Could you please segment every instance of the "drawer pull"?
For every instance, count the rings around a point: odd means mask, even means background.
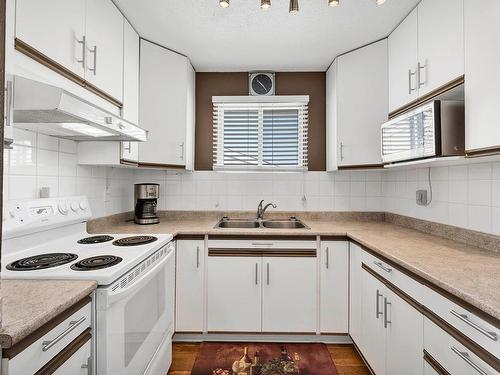
[[[497,334],[494,332],[489,331],[483,328],[474,322],[470,320],[466,314],[462,314],[457,312],[454,310],[450,310],[450,313],[458,318],[467,324],[480,332],[489,338],[495,341],[497,341]]]
[[[384,297],[384,328],[386,328],[389,326],[387,325],[392,323],[391,320],[388,319],[388,311],[387,307],[391,305],[391,302],[389,302],[386,300],[388,299]]]
[[[255,243],[251,243],[252,246],[273,246],[273,243],[259,243],[253,242]]]
[[[378,288],[376,291],[376,318],[378,319],[380,315],[383,315],[383,312],[379,311],[380,310],[379,301],[380,297],[384,296],[379,292]]]
[[[469,354],[467,352],[463,352],[454,346],[452,346],[451,349],[454,352],[467,363],[479,373],[479,374],[484,375],[490,375],[490,374],[477,365],[471,358]]]
[[[50,349],[81,324],[87,319],[84,315],[83,317],[76,321],[70,321],[69,326],[69,327],[60,334],[54,339],[49,341],[43,341],[42,344],[42,351],[45,352]]]
[[[374,262],[375,265],[379,267],[386,272],[391,272],[392,270],[392,269],[387,267],[381,262]]]

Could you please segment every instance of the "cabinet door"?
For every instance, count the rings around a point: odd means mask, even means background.
[[[204,270],[205,266],[204,245],[204,240],[177,240],[176,284],[176,317],[175,324],[177,332],[203,332],[204,310]]]
[[[393,111],[416,99],[418,95],[416,75],[417,63],[417,9],[414,9],[407,17],[390,35],[388,39],[389,90],[389,112]]]
[[[208,256],[208,294],[207,298],[208,308],[207,327],[209,332],[261,332],[261,299],[262,295],[261,282],[261,271],[262,257],[228,257]]]
[[[77,42],[83,40],[85,32],[85,0],[16,0],[16,37],[79,76],[84,76],[84,69],[82,61],[83,51],[83,44]]]
[[[75,352],[59,367],[52,373],[55,375],[75,375],[88,374],[92,373],[92,369],[87,366],[92,366],[91,357],[91,341],[89,340]]]
[[[337,90],[337,162],[339,166],[371,164],[381,164],[380,139],[380,130],[381,124],[387,121],[388,92],[387,83],[387,40],[383,40],[338,57]]]
[[[358,246],[352,243],[349,244],[350,262],[349,267],[350,271],[349,276],[349,288],[350,296],[349,301],[350,305],[349,312],[349,333],[351,337],[361,350],[363,350],[364,344],[362,338],[363,333],[362,328],[363,324],[362,315],[363,293],[363,287],[362,283],[364,270],[360,267],[362,263],[361,259],[362,249]],[[372,303],[369,299],[368,303]]]
[[[85,75],[86,80],[119,101],[123,100],[123,76],[124,26],[123,17],[112,1],[106,0],[87,0],[86,19],[87,53],[87,69]]]
[[[384,318],[387,322],[386,355],[386,375],[412,374],[419,375],[423,374],[423,315],[417,310],[390,290],[386,290],[384,297],[383,308],[385,314]]]
[[[124,54],[123,87],[123,110],[122,114],[125,119],[135,124],[139,124],[139,49],[140,47],[139,36],[127,20],[124,20]]]
[[[137,142],[122,142],[121,145],[121,160],[128,161],[136,163],[138,161],[139,157],[139,143]]]
[[[500,92],[500,76],[499,72],[500,60],[500,49],[493,46],[498,46],[500,39],[500,2],[495,0],[483,0],[480,7],[477,1],[471,0],[465,0],[464,14],[465,18],[465,69],[466,81],[465,85],[466,115],[466,130],[465,139],[467,151],[499,147],[500,143]]]
[[[312,257],[308,258],[298,257],[289,258],[283,257],[263,257],[263,292],[262,325],[263,332],[282,332],[315,333],[317,329],[317,259]]]
[[[386,289],[384,285],[366,271],[362,269],[362,312],[361,337],[360,348],[365,358],[373,370],[377,374],[386,374],[386,330],[384,327],[384,313],[383,309],[384,299],[386,295]]]
[[[320,284],[320,331],[323,333],[344,333],[348,332],[348,282],[349,260],[349,251],[348,242],[344,241],[327,241],[321,243],[321,264],[320,271],[321,275]]]
[[[463,0],[423,0],[418,6],[418,61],[420,65],[419,80],[419,96],[422,96],[455,79],[464,74],[463,4]]]
[[[193,68],[189,61],[187,61],[187,70],[188,80],[187,91],[186,120],[186,141],[184,149],[180,151],[184,151],[185,168],[190,171],[194,170],[194,156],[195,134],[195,97],[196,93],[195,89],[196,85],[196,73]]]
[[[338,60],[336,58],[326,73],[326,165],[327,171],[333,171],[337,170],[337,82]]]
[[[186,103],[188,82],[187,68],[188,60],[183,56],[154,44],[141,39],[140,66],[140,123],[142,127],[148,130],[148,141],[139,145],[140,162],[166,165],[185,165],[186,119]]]

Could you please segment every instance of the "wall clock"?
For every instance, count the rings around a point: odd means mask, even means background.
[[[254,73],[249,73],[249,94],[252,96],[270,96],[275,94],[275,77],[274,73],[264,72],[256,72]]]

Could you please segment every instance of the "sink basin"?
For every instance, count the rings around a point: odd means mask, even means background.
[[[285,229],[300,229],[307,228],[305,224],[300,221],[296,220],[270,220],[266,221],[263,221],[262,226],[266,228]]]
[[[219,228],[232,228],[236,229],[241,228],[259,228],[260,226],[259,222],[257,220],[253,219],[223,219],[217,223],[216,227]]]

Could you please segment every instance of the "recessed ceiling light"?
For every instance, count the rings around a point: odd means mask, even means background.
[[[261,0],[261,8],[264,9],[269,9],[271,6],[271,0]]]
[[[376,0],[375,3],[376,1],[376,5],[383,5],[381,4],[385,3],[386,0]]]
[[[328,5],[332,7],[340,5],[339,4],[340,0],[329,0],[328,3]]]
[[[219,0],[219,5],[223,8],[228,8],[230,4],[230,0]]]
[[[291,13],[297,13],[299,11],[299,7],[298,0],[290,0],[289,11]]]

